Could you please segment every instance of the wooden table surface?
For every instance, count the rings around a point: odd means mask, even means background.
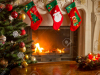
[[[31,64],[26,68],[18,68],[20,67],[15,68],[11,71],[11,75],[100,75],[100,69],[96,70],[88,71],[81,71],[77,69],[78,67],[77,68],[77,63],[74,61],[62,61],[60,62],[52,62],[48,63],[50,62],[46,63],[41,63]]]

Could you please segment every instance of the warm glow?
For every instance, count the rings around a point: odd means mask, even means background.
[[[63,48],[62,50],[57,48],[57,51],[60,53],[64,53],[64,52]]]
[[[61,53],[61,50],[59,49],[56,50],[60,53]]]
[[[60,29],[57,30],[60,31]]]
[[[33,49],[34,51],[33,55],[37,54],[44,55],[46,53],[65,53],[64,49],[66,48],[61,49],[57,48],[57,49],[46,50],[45,48],[40,47],[40,44],[38,43],[35,44],[35,49]]]
[[[92,53],[89,54],[92,55]]]
[[[39,43],[37,43],[36,42],[35,47],[36,45],[35,52],[37,52],[41,53],[43,49],[43,48],[40,47]]]
[[[95,55],[92,60],[95,61],[96,60]]]

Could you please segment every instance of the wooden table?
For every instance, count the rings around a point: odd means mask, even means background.
[[[77,63],[74,61],[65,61],[61,62],[57,62],[43,63],[30,64],[27,68],[18,68],[20,67],[15,68],[11,71],[11,75],[100,75],[100,69],[96,70],[88,71],[81,71],[77,69],[78,67],[77,68]]]

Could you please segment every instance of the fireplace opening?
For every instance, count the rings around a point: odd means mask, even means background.
[[[33,53],[31,54],[36,57],[37,61],[42,62],[47,62],[62,61],[75,60],[75,59],[78,54],[78,30],[74,32],[72,32],[70,31],[70,27],[68,26],[61,26],[60,29],[56,30],[55,30],[50,26],[40,26],[37,30],[33,31],[35,30],[31,30],[31,28],[29,27],[26,28],[26,31],[29,37],[28,36],[28,40],[30,39],[34,40],[35,49],[32,49]]]

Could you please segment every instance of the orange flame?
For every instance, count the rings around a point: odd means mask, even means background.
[[[60,53],[64,53],[64,52],[63,48],[62,50],[57,48],[57,51]]]
[[[51,53],[54,51],[52,50],[45,50],[44,48],[40,47],[40,45],[41,44],[37,43],[35,45],[36,48],[34,50],[33,56],[35,52],[36,53],[41,53],[39,54]],[[64,48],[62,49],[57,48],[55,51],[58,53],[65,53]]]
[[[35,46],[36,46],[35,50],[35,54],[37,52],[42,53],[43,48],[40,47],[39,43],[36,43]]]

